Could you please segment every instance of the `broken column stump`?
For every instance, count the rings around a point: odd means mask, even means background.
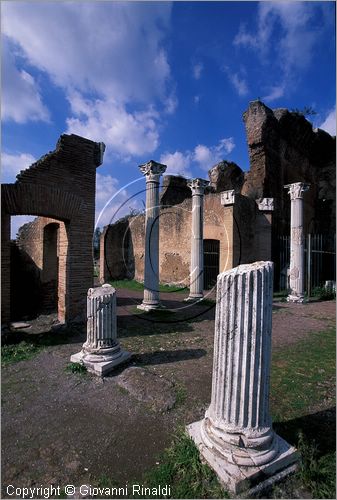
[[[105,375],[117,366],[126,361],[131,357],[130,353],[122,350],[117,339],[116,294],[116,290],[108,284],[104,284],[102,287],[94,288],[89,288],[87,296],[87,339],[80,352],[71,356],[71,362],[84,364],[89,371],[101,376]]]
[[[295,469],[298,456],[295,448],[291,446],[273,431],[269,409],[269,379],[271,352],[273,272],[273,262],[257,262],[252,264],[242,265],[218,275],[213,372],[211,403],[203,420],[189,425],[187,430],[199,449],[202,457],[216,473],[221,483],[230,491],[236,494],[246,490],[260,489],[284,477]]]

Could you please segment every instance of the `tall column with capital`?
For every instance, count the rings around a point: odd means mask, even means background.
[[[146,205],[145,228],[145,249],[144,272],[144,296],[142,304],[136,307],[148,311],[160,307],[159,298],[159,207],[159,193],[160,177],[165,171],[167,166],[151,160],[148,163],[138,166],[146,179]]]
[[[304,246],[303,223],[303,193],[309,189],[310,185],[302,182],[298,182],[284,186],[288,191],[291,201],[290,239],[290,293],[287,298],[287,302],[303,302],[304,298]]]
[[[203,199],[205,188],[209,185],[209,181],[200,178],[190,179],[187,184],[190,188],[192,192],[192,227],[191,250],[190,282],[190,292],[187,300],[195,300],[203,298],[203,270],[203,221]]]

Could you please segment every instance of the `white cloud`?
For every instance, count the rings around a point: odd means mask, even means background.
[[[236,73],[232,73],[234,74],[229,74],[229,78],[231,82],[240,96],[244,96],[248,94],[248,87],[247,83],[244,78],[240,78],[238,74]]]
[[[165,101],[165,112],[169,114],[173,114],[175,111],[178,105],[178,100],[175,94],[173,92],[172,94],[168,96],[168,97]]]
[[[135,2],[49,2],[6,2],[3,6],[3,33],[17,43],[30,64],[49,74],[54,83],[64,88],[74,88],[83,92],[94,91],[100,96],[113,97],[120,102],[127,102],[132,99],[141,102],[147,102],[155,97],[162,99],[166,97],[168,81],[170,77],[170,69],[162,43],[169,25],[171,6],[169,2],[144,6]]]
[[[2,77],[2,110],[1,114],[3,120],[12,120],[18,123],[25,123],[30,120],[35,121],[41,120],[41,121],[49,122],[49,112],[43,103],[39,89],[32,75],[24,70],[20,70],[15,66],[14,57],[10,52],[8,43],[3,42]]]
[[[229,137],[220,140],[218,144],[219,145],[208,147],[204,145],[197,145],[194,150],[193,160],[198,163],[201,168],[208,170],[217,163],[224,159],[225,156],[231,153],[235,146],[233,138]]]
[[[201,74],[204,68],[203,64],[199,62],[193,66],[193,75],[194,79],[199,80],[201,78]]]
[[[195,95],[193,99],[195,104],[198,105],[200,101],[200,95]]]
[[[177,151],[173,153],[167,152],[161,155],[160,162],[169,166],[166,173],[176,175],[182,175],[186,177],[192,177],[191,170],[193,166],[197,166],[207,171],[217,163],[224,159],[235,147],[235,145],[233,137],[229,137],[220,140],[218,144],[214,146],[208,146],[201,144],[197,145],[192,151],[187,151],[183,152]]]
[[[131,156],[138,156],[153,152],[157,148],[159,140],[159,134],[157,129],[159,116],[157,112],[150,108],[141,112],[128,113],[123,105],[119,104],[112,99],[108,100],[86,100],[78,93],[74,93],[69,98],[72,111],[75,116],[67,119],[67,133],[74,133],[98,141],[103,141],[107,147],[107,155],[113,153],[117,155],[121,158],[127,159]]]
[[[263,97],[263,101],[270,102],[279,98],[283,96],[285,91],[284,85],[278,85],[280,86],[275,86],[271,88],[270,88],[269,92],[270,93]]]
[[[160,159],[160,163],[167,165],[167,171],[164,173],[171,175],[181,175],[186,177],[190,177],[192,176],[190,168],[192,158],[190,152],[182,153],[178,151],[172,153],[167,152],[161,155]]]
[[[230,138],[225,138],[221,140],[220,140],[219,144],[216,149],[218,151],[222,153],[229,154],[230,154],[235,147],[235,143],[233,137],[228,137]]]
[[[320,35],[320,28],[313,27],[312,18],[318,19],[318,14],[322,12],[324,18],[324,7],[313,2],[288,2],[281,1],[277,2],[258,2],[257,28],[248,31],[246,25],[241,25],[239,31],[233,41],[233,45],[249,48],[257,52],[264,64],[268,64],[275,61],[282,73],[282,83],[274,87],[268,94],[269,100],[277,99],[283,95],[286,86],[294,85],[294,77],[301,70],[305,70],[311,62],[313,54],[313,48]]]
[[[319,126],[318,124],[318,128],[322,129],[329,133],[330,135],[335,136],[336,134],[336,107],[335,107],[331,110],[330,110],[325,119]]]
[[[72,115],[67,119],[68,130],[98,140],[106,142],[108,149],[121,155],[140,155],[154,151],[158,147],[159,135],[159,110],[173,114],[178,105],[164,44],[165,37],[168,32],[172,7],[170,2],[150,3],[146,5],[135,2],[7,2],[3,6],[2,31],[16,48],[16,53],[25,64],[47,74],[52,83],[60,87],[71,103]]]
[[[140,210],[143,206],[141,200],[142,193],[137,197],[132,197],[128,191],[126,186],[121,188],[117,179],[112,177],[111,175],[104,175],[97,172],[96,177],[96,224],[101,227],[115,222],[125,215],[129,214],[131,210]]]
[[[4,152],[1,154],[2,178],[2,182],[11,183],[15,182],[16,175],[21,171],[31,166],[36,160],[31,154],[27,153],[10,154]]]

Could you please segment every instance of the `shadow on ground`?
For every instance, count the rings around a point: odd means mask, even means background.
[[[172,363],[181,361],[185,361],[191,359],[197,359],[202,357],[206,355],[207,351],[203,349],[183,349],[185,350],[165,351],[156,351],[152,353],[146,353],[134,356],[133,359],[137,364],[148,365],[154,365],[166,363]]]
[[[300,432],[302,432],[307,441],[311,442],[314,441],[317,447],[318,456],[335,451],[336,445],[335,440],[331,439],[331,436],[336,436],[336,407],[331,407],[331,408],[284,422],[275,422],[273,425],[274,430],[282,437],[292,445],[297,446]]]

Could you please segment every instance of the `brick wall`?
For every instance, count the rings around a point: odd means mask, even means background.
[[[16,183],[2,185],[2,210],[5,219],[11,215],[35,215],[50,218],[64,223],[59,232],[58,254],[59,264],[58,287],[58,316],[61,321],[67,321],[84,318],[86,292],[93,284],[92,238],[94,229],[96,168],[102,163],[103,145],[75,135],[62,135],[57,143],[56,150],[44,156],[30,167],[19,174]],[[5,237],[2,242],[2,249],[5,259],[3,263],[2,294],[4,307],[2,313],[3,323],[9,320],[9,303],[5,296],[10,296],[10,269],[5,267],[9,250],[9,234],[5,226]]]

